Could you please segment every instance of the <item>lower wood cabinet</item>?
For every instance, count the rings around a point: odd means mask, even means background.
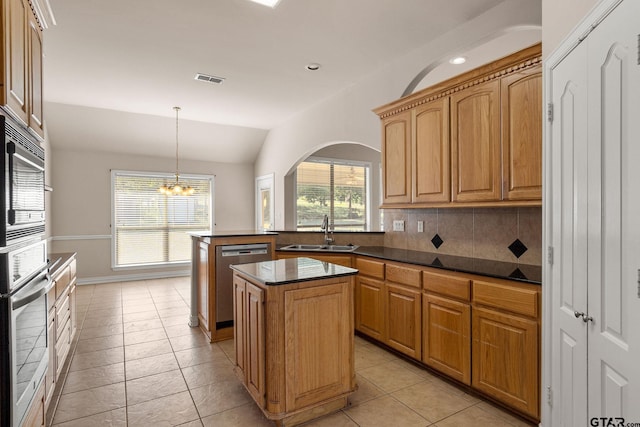
[[[356,330],[357,330],[377,340],[383,341],[384,327],[384,312],[385,286],[383,281],[364,276],[358,276],[356,280],[355,313]]]
[[[280,425],[294,425],[339,409],[347,405],[346,397],[355,390],[355,375],[353,355],[354,340],[353,335],[354,320],[353,313],[353,276],[324,279],[273,286],[253,282],[250,278],[234,273],[234,303],[235,319],[234,326],[236,353],[236,373],[267,418],[274,420]]]
[[[497,311],[480,308],[474,308],[473,313],[473,386],[478,389],[519,410],[535,417],[539,416],[539,366],[538,325],[536,321]]]
[[[45,407],[48,411],[49,406],[55,406],[54,395],[59,395],[62,384],[60,379],[74,339],[77,329],[76,292],[76,262],[75,253],[66,253],[62,254],[49,254],[51,259],[61,258],[60,262],[50,274],[54,285],[47,295],[48,299],[48,344],[49,363],[45,377],[43,393]]]
[[[355,257],[355,267],[361,270],[356,280],[355,305],[356,330],[434,369],[535,420],[540,419],[540,286],[531,284],[447,271],[396,262],[386,263],[368,258]]]
[[[486,281],[478,280],[473,283],[474,288],[472,317],[473,331],[473,349],[472,360],[473,367],[472,386],[492,397],[538,420],[540,413],[540,286],[526,284],[514,285],[506,281]]]
[[[28,412],[27,413],[22,424],[22,427],[44,427],[46,422],[45,419],[45,383],[43,382],[40,386],[34,397]]]
[[[422,295],[423,323],[423,346],[422,361],[428,365],[467,385],[471,385],[471,309],[470,304],[426,293]]]
[[[387,283],[385,289],[385,315],[386,323],[385,334],[385,343],[391,347],[411,357],[419,360],[421,357],[422,346],[421,339],[421,294],[419,290],[410,289],[410,288]]]

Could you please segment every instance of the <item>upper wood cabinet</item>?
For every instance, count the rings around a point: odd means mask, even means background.
[[[522,200],[541,199],[542,193],[542,80],[541,66],[513,74],[501,79],[502,154],[503,198],[507,200]]]
[[[449,134],[449,98],[442,98],[417,107],[412,112],[412,167],[411,171],[412,185],[412,202],[449,202],[451,197],[450,188],[450,157]]]
[[[451,121],[452,183],[452,201],[499,201],[501,195],[500,140],[500,81],[491,81],[456,93],[451,98],[451,106],[452,110]]]
[[[411,112],[407,112],[401,113],[382,121],[382,132],[384,136],[382,146],[383,190],[383,200],[385,204],[390,203],[411,203]]]
[[[44,135],[43,126],[42,72],[42,30],[32,10],[28,0],[3,0],[2,4],[3,12],[3,28],[2,32],[4,56],[2,60],[4,70],[0,103],[16,118],[42,139]]]
[[[541,205],[542,106],[541,45],[538,44],[418,92],[374,110],[382,120],[382,162],[384,166],[383,183],[384,192],[383,207],[507,206]]]

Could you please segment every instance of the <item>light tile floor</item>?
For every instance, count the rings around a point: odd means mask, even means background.
[[[79,340],[53,421],[55,426],[209,426],[274,426],[261,413],[233,373],[233,340],[210,344],[199,329],[187,326],[190,295],[188,278],[143,281],[79,286],[77,292]],[[306,426],[403,426],[526,426],[530,425],[491,405],[468,394],[424,370],[360,338],[356,338],[355,361],[359,390],[350,398],[351,406],[334,414],[309,422]]]

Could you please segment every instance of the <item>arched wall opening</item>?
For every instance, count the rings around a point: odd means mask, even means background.
[[[321,144],[303,155],[290,167],[284,178],[285,230],[297,230],[296,203],[297,197],[295,184],[296,170],[299,164],[312,157],[345,161],[355,161],[370,164],[369,201],[369,231],[379,231],[381,227],[380,215],[381,193],[380,151],[372,148],[363,143],[350,141],[334,141]]]

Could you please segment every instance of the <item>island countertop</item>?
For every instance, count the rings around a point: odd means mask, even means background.
[[[265,285],[270,286],[282,285],[299,282],[353,275],[357,274],[359,270],[305,257],[300,257],[253,263],[232,265],[230,267],[235,271],[245,275]]]

